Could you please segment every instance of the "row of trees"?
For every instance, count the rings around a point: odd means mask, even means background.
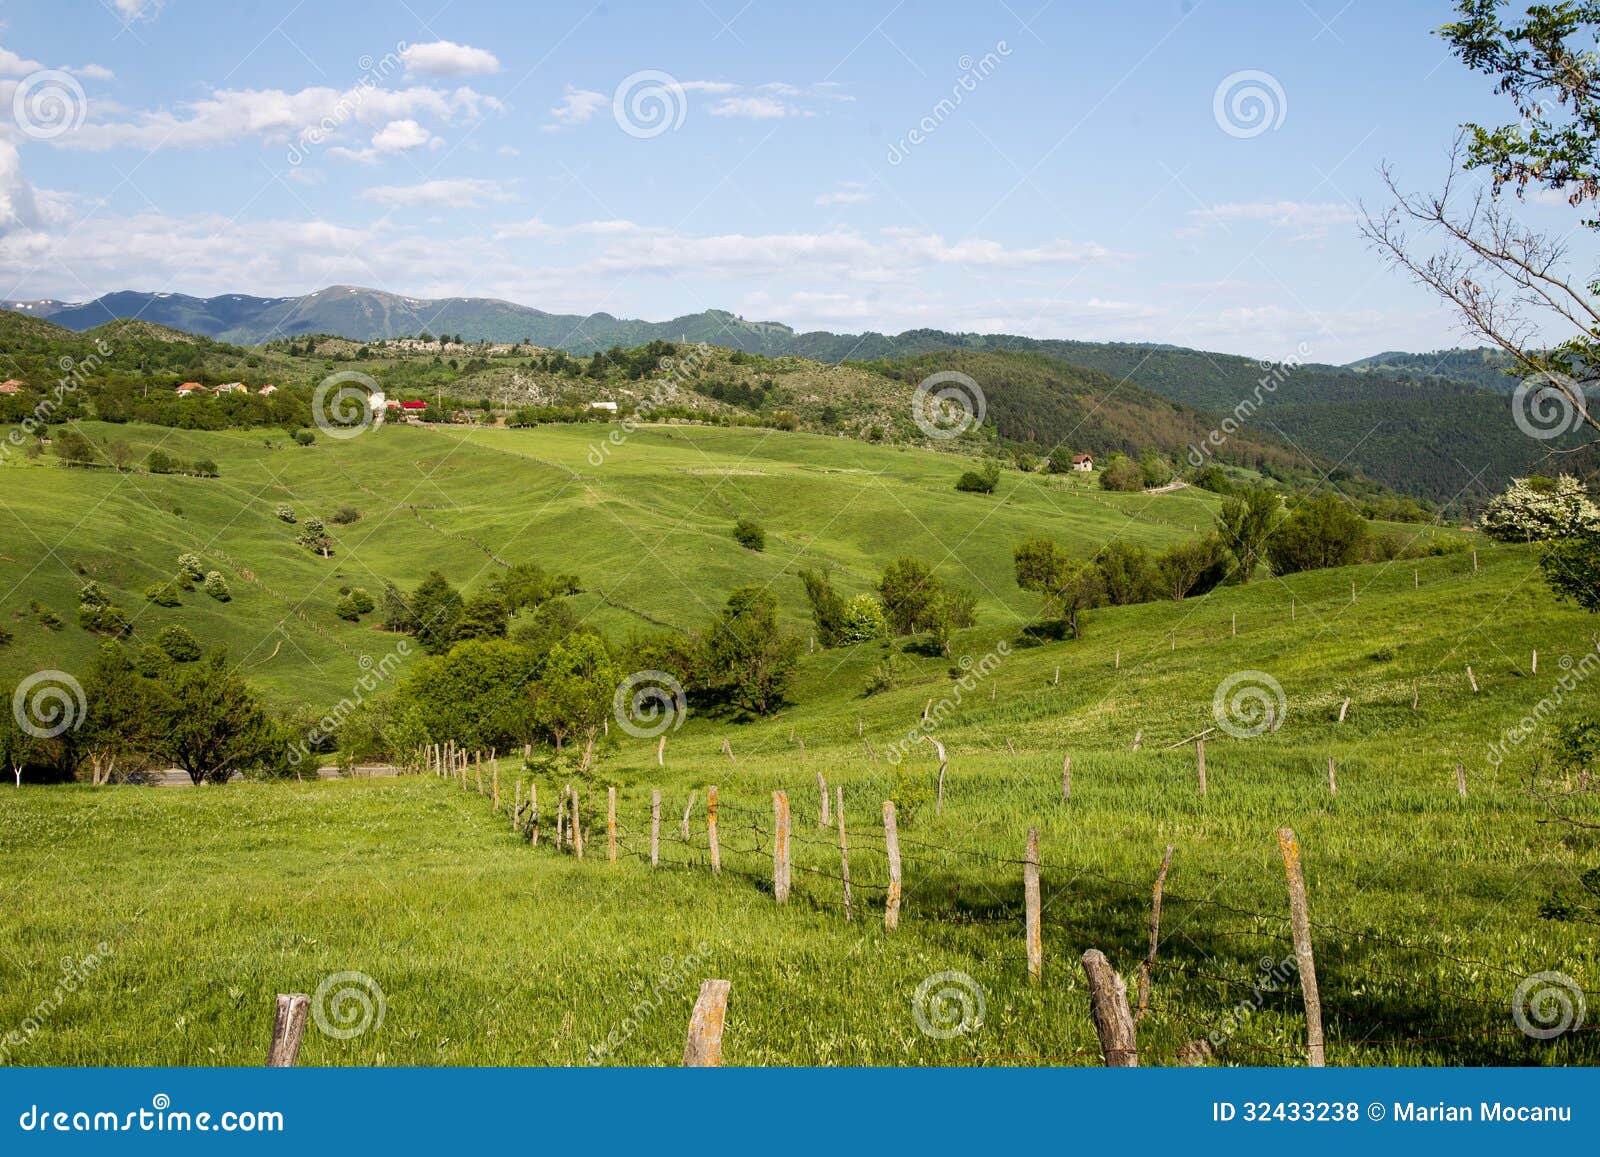
[[[818,643],[826,648],[877,639],[926,635],[931,650],[948,655],[953,632],[974,625],[977,598],[970,591],[948,585],[928,564],[911,556],[900,556],[885,569],[872,594],[861,594],[847,600],[838,593],[826,571],[803,570],[798,573],[810,604]]]

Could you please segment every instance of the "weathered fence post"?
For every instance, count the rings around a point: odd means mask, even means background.
[[[885,910],[885,928],[889,931],[897,930],[903,885],[896,810],[893,800],[886,800],[883,804],[883,813],[889,881]]]
[[[608,791],[607,831],[608,841],[608,862],[615,863],[617,859],[616,786],[610,786]]]
[[[1324,1043],[1320,1000],[1311,939],[1308,903],[1299,843],[1292,829],[1282,828],[1276,833],[1285,866],[1290,905],[1291,927],[1298,970],[1305,1003],[1309,1065],[1321,1068],[1324,1064]]]
[[[1135,1022],[1141,1021],[1146,1014],[1152,979],[1153,969],[1157,958],[1164,887],[1175,849],[1174,845],[1167,845],[1153,890],[1148,954],[1140,969],[1138,988],[1138,1005]]]
[[[1335,759],[1331,754],[1328,759],[1328,782],[1331,795],[1337,796],[1337,785],[1335,765]]]
[[[1062,769],[1062,793],[1064,802],[1070,801],[1071,785],[1071,754],[1065,754]]]
[[[936,802],[936,814],[942,814],[945,778],[948,762],[946,751],[942,743],[931,735],[925,733],[921,738],[931,743],[936,750],[940,765],[937,781]]]
[[[474,751],[474,761],[475,783],[477,792],[481,797],[484,793],[482,771],[482,755],[481,751]]]
[[[1135,752],[1139,751],[1142,743],[1142,729],[1137,730],[1133,741],[1131,750]]]
[[[1037,828],[1029,827],[1027,836],[1024,865],[1025,933],[1028,971],[1031,979],[1038,982],[1042,975],[1042,944],[1039,845],[1039,836]]]
[[[1533,649],[1531,657],[1531,674],[1536,676],[1538,672],[1538,654],[1537,649]]]
[[[1125,983],[1100,950],[1090,948],[1081,958],[1090,991],[1091,1013],[1101,1044],[1105,1067],[1138,1067],[1138,1060],[1134,1020],[1129,1007]]]
[[[1231,631],[1231,636],[1237,636],[1237,612],[1232,612]]]
[[[680,826],[680,838],[686,842],[690,840],[689,820],[697,797],[697,791],[692,791],[683,815]]]
[[[1473,692],[1476,695],[1479,691],[1479,687],[1471,666],[1469,664],[1466,669],[1467,676]]]
[[[786,792],[775,790],[772,794],[774,813],[774,840],[773,853],[774,861],[773,876],[775,901],[779,904],[786,904],[789,897],[791,878],[790,853],[790,816],[789,803]]]
[[[495,756],[491,761],[491,791],[492,813],[498,814],[500,807],[500,794],[498,772],[498,760]]]
[[[1467,798],[1468,794],[1464,768],[1460,762],[1455,765],[1455,773],[1459,796],[1463,799]]]
[[[685,1067],[719,1067],[722,1062],[722,1039],[731,985],[731,981],[711,979],[703,981],[690,1021],[683,1063]]]
[[[841,877],[842,881],[845,917],[848,921],[852,919],[852,903],[846,830],[846,818],[842,790],[842,786],[836,786],[836,811],[841,859]]]
[[[1203,798],[1207,793],[1207,781],[1204,740],[1199,738],[1196,742],[1197,772],[1199,793]]]
[[[309,1013],[310,999],[307,994],[277,994],[275,1016],[267,1063],[267,1067],[291,1067],[295,1065]]]
[[[722,741],[722,751],[736,767],[737,761],[732,750],[730,741],[725,737]]]
[[[714,873],[720,873],[720,848],[718,834],[718,787],[712,784],[708,787],[707,804],[707,826],[711,868]]]
[[[1339,712],[1337,722],[1341,724],[1345,721],[1347,711],[1351,701],[1350,697],[1346,697],[1342,702]]]
[[[822,772],[817,771],[817,780],[820,799],[819,826],[824,827],[830,826],[830,802],[827,784]]]
[[[567,824],[566,820],[570,790],[570,784],[562,790],[558,798],[558,809],[556,821],[556,830],[557,852],[562,851],[565,846],[567,834]]]
[[[657,755],[658,766],[664,767],[664,751],[666,740],[666,736],[664,733],[659,737]]]
[[[661,815],[661,793],[658,788],[652,791],[650,855],[652,868],[657,867],[659,863],[659,854]]]

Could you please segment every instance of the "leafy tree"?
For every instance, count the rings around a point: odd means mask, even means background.
[[[1147,550],[1142,546],[1114,539],[1102,549],[1096,560],[1105,589],[1107,601],[1112,605],[1121,606],[1151,601],[1158,594],[1155,564]]]
[[[384,586],[382,618],[382,625],[384,630],[393,632],[415,634],[417,627],[416,619],[405,597],[394,583],[386,580]]]
[[[22,729],[21,722],[10,708],[14,692],[7,690],[5,694],[5,709],[0,711],[0,761],[4,764],[5,770],[13,776],[15,784],[19,789],[23,773],[28,767],[41,761],[44,755],[42,741]]]
[[[580,620],[569,604],[562,599],[552,599],[540,605],[527,620],[519,622],[512,632],[512,637],[520,644],[527,647],[537,655],[543,656],[569,635],[580,629]]]
[[[318,518],[309,518],[304,521],[297,543],[326,558],[331,557],[333,541],[327,533],[324,522]]]
[[[1600,508],[1590,499],[1581,483],[1569,474],[1552,479],[1537,477],[1514,478],[1506,491],[1489,502],[1482,515],[1481,524],[1484,533],[1500,541],[1531,542],[1557,538],[1600,527]]]
[[[1139,462],[1143,485],[1150,488],[1162,486],[1171,481],[1173,476],[1171,465],[1152,449],[1148,449],[1141,456]]]
[[[81,586],[79,594],[80,601],[78,620],[81,627],[92,632],[118,637],[131,633],[131,626],[124,611],[112,603],[109,596],[101,585],[92,580]]]
[[[75,429],[65,429],[56,434],[52,440],[54,452],[69,466],[89,465],[95,462],[98,456],[93,446],[85,436]]]
[[[1100,486],[1107,491],[1136,492],[1144,487],[1144,474],[1138,463],[1122,454],[1114,454],[1100,474]]]
[[[158,448],[152,450],[146,458],[146,468],[151,474],[166,475],[177,473],[181,463],[171,455]]]
[[[191,553],[183,553],[177,558],[177,582],[185,589],[192,589],[192,584],[202,581],[206,573],[203,563],[199,557]]]
[[[292,507],[286,504],[280,504],[275,511],[275,516],[282,521],[293,525],[296,521],[296,514]]]
[[[464,610],[464,602],[461,595],[439,571],[430,571],[409,599],[414,635],[429,654],[440,654],[448,650],[454,638],[455,627]]]
[[[811,608],[818,643],[824,647],[833,647],[841,641],[847,605],[832,584],[827,571],[814,571],[804,569],[798,572]]]
[[[359,621],[361,613],[357,610],[355,600],[347,593],[339,598],[335,604],[334,609],[335,615],[346,621],[355,622]]]
[[[173,680],[170,709],[160,713],[159,749],[198,784],[204,781],[225,782],[231,772],[249,770],[268,760],[275,733],[253,688],[228,665],[225,651],[218,651],[206,660],[179,668]]]
[[[928,565],[910,556],[900,556],[885,569],[878,585],[880,601],[891,628],[896,635],[903,636],[927,629],[933,608],[943,593],[943,584]]]
[[[493,594],[479,594],[466,602],[454,628],[452,641],[506,637],[509,614],[503,602]]]
[[[179,589],[175,582],[164,582],[150,585],[144,593],[147,600],[155,605],[168,608],[180,605]]]
[[[796,671],[801,647],[799,638],[779,625],[777,597],[761,587],[747,586],[732,591],[725,607],[703,638],[704,668],[708,683],[726,692],[732,701],[762,716],[779,707]]]
[[[209,478],[219,477],[219,468],[214,460],[204,457],[195,460],[190,467],[190,473],[200,477]]]
[[[133,660],[133,667],[143,679],[159,682],[163,681],[170,675],[173,665],[171,657],[157,645],[148,643],[139,648]]]
[[[1573,535],[1555,540],[1546,545],[1538,561],[1546,583],[1559,599],[1572,602],[1589,613],[1600,612],[1600,528],[1591,527]]]
[[[302,428],[295,431],[292,436],[294,441],[300,446],[307,447],[313,445],[316,441],[315,435],[311,430]]]
[[[225,578],[220,571],[213,570],[208,572],[205,577],[203,587],[206,594],[219,602],[227,602],[231,600],[231,590]]]
[[[1268,544],[1267,551],[1273,572],[1280,575],[1327,567],[1350,565],[1361,559],[1367,536],[1367,525],[1349,505],[1336,495],[1322,494],[1302,502],[1280,525]]]
[[[433,655],[414,664],[396,691],[397,710],[413,715],[426,742],[452,738],[467,746],[511,750],[533,738],[535,722],[529,690],[537,669],[537,657],[528,649],[503,639],[466,641],[445,654]]]
[[[545,658],[534,693],[536,717],[555,737],[558,750],[567,738],[583,736],[590,745],[613,710],[613,698],[622,678],[602,640],[588,634],[574,634],[556,644]]]
[[[1047,538],[1037,537],[1021,543],[1014,552],[1014,567],[1019,588],[1043,595],[1046,614],[1061,621],[1065,630],[1075,638],[1080,638],[1083,612],[1101,604],[1105,596],[1104,578],[1094,563],[1071,558],[1062,547]]]
[[[1206,593],[1221,583],[1228,574],[1228,555],[1219,535],[1213,534],[1176,545],[1159,557],[1156,568],[1156,580],[1163,593],[1175,600]]]
[[[1063,447],[1057,447],[1051,451],[1046,464],[1046,472],[1052,474],[1064,474],[1072,472],[1074,468],[1072,462],[1073,454],[1070,449]]]
[[[743,546],[748,549],[757,552],[764,551],[766,538],[764,529],[752,520],[741,516],[736,522],[733,533],[734,538]]]
[[[1278,495],[1267,488],[1251,487],[1224,501],[1217,520],[1217,530],[1225,547],[1236,563],[1236,572],[1241,583],[1248,583],[1262,559],[1267,544],[1276,526],[1281,507]]]

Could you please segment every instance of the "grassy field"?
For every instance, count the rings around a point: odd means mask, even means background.
[[[208,455],[221,466],[222,478],[202,479],[65,469],[49,458],[32,464],[15,455],[0,470],[0,616],[16,640],[0,650],[0,678],[12,680],[42,667],[82,669],[96,641],[74,623],[78,586],[90,576],[111,589],[143,638],[167,623],[183,623],[207,646],[226,642],[253,679],[281,700],[322,703],[348,692],[362,654],[388,651],[390,639],[333,614],[340,585],[364,586],[377,596],[386,578],[408,589],[435,567],[459,586],[478,587],[505,563],[532,561],[579,577],[588,593],[576,599],[580,613],[612,635],[700,625],[743,582],[773,583],[788,620],[799,630],[810,624],[796,570],[826,565],[847,594],[865,590],[894,556],[911,552],[936,563],[948,580],[975,590],[983,618],[1011,620],[1033,612],[1034,598],[1017,589],[1010,568],[1015,542],[1044,530],[1084,555],[1114,535],[1160,548],[1210,525],[1216,497],[1196,489],[1155,496],[1106,494],[1082,480],[1008,473],[997,497],[956,494],[952,483],[971,460],[815,435],[689,426],[643,428],[616,445],[605,440],[617,425],[549,426],[527,431],[393,425],[351,440],[296,447],[279,432],[210,433],[82,423],[96,444],[125,440],[141,459],[156,444],[185,461]],[[235,598],[224,607],[195,592],[170,610],[145,603],[143,589],[172,575],[177,554],[193,551],[227,575]],[[362,516],[350,526],[329,526],[338,546],[327,561],[294,544],[295,530],[274,517],[281,503],[305,519],[352,505]],[[741,515],[757,518],[769,531],[766,552],[754,555],[731,539],[732,524]],[[64,632],[48,631],[28,608],[37,600],[69,623]]]
[[[1290,824],[1303,843],[1331,1064],[1596,1064],[1600,1042],[1591,1029],[1533,1041],[1512,1023],[1512,996],[1525,975],[1560,971],[1592,994],[1600,980],[1600,951],[1591,928],[1540,920],[1540,902],[1600,861],[1593,833],[1554,823],[1525,789],[1532,744],[1491,761],[1488,746],[1573,673],[1555,718],[1593,715],[1596,689],[1575,676],[1591,642],[1592,620],[1552,601],[1526,551],[1484,547],[1476,574],[1469,555],[1342,569],[1224,589],[1204,599],[1095,612],[1081,641],[1017,646],[1030,606],[999,582],[1002,546],[1030,509],[1072,537],[1108,516],[1089,496],[1016,484],[992,520],[1017,519],[968,558],[975,573],[995,575],[978,627],[958,639],[957,655],[1008,654],[950,709],[936,732],[951,754],[945,808],[902,818],[907,893],[899,931],[884,932],[881,800],[928,795],[937,770],[930,744],[916,743],[898,771],[883,758],[933,700],[955,700],[950,662],[911,657],[900,688],[865,698],[860,688],[882,647],[809,655],[791,710],[753,725],[691,713],[656,767],[655,744],[612,732],[594,778],[581,786],[591,842],[582,863],[550,846],[555,795],[566,779],[539,774],[544,839],[531,849],[477,793],[430,777],[193,789],[31,788],[4,793],[0,1026],[39,1020],[10,1063],[256,1064],[264,1053],[275,991],[314,991],[325,976],[359,970],[384,993],[384,1021],[349,1040],[310,1030],[301,1058],[308,1064],[675,1064],[699,978],[733,981],[725,1057],[730,1064],[1089,1064],[1098,1061],[1078,954],[1099,946],[1133,984],[1146,944],[1150,886],[1166,844],[1175,850],[1149,1012],[1139,1027],[1142,1064],[1171,1064],[1184,1041],[1213,1037],[1218,1064],[1303,1064],[1300,987],[1279,963],[1289,955],[1283,870],[1273,831]],[[885,453],[879,482],[848,474],[860,448],[821,441],[803,465],[762,459],[759,436],[742,437],[738,482],[786,545],[812,534],[840,569],[865,572],[878,549],[856,519],[875,512],[881,535],[916,522],[891,500],[948,471],[938,459]],[[698,452],[675,431],[637,483],[577,489],[616,524],[638,496],[664,490],[689,552],[723,553]],[[535,489],[526,502],[560,490],[562,467],[588,475],[579,431],[535,441],[474,433],[460,466]],[[1284,688],[1282,727],[1254,738],[1207,736],[1208,795],[1198,796],[1192,735],[1213,725],[1213,691],[1235,671],[1264,671]],[[963,973],[983,995],[982,1025],[945,1040],[921,1031],[914,1011],[920,986],[945,972]],[[1044,979],[1027,980],[1021,914],[1023,844],[1030,824],[1042,832]],[[780,910],[770,896],[771,790],[786,788],[796,813],[795,896]],[[817,827],[816,772],[845,790],[856,918],[844,919],[836,836]],[[784,506],[785,482],[803,470],[860,496],[848,532],[823,532],[827,506]],[[710,875],[700,804],[689,844],[674,835],[689,794],[720,785],[724,873]],[[664,568],[632,595],[666,617],[692,616],[696,599]],[[450,512],[452,528],[501,545],[517,515],[485,505]],[[554,557],[583,572],[638,550],[591,533]],[[53,1002],[65,955],[78,959],[104,942],[103,962],[75,992]],[[665,793],[664,868],[643,861],[651,789]],[[605,862],[606,787],[619,788],[623,858]],[[436,435],[406,431],[394,453],[424,454]],[[1156,543],[1187,528],[1140,520],[1135,532]],[[1149,512],[1201,509],[1202,499],[1147,499]],[[1073,755],[1072,799],[1061,800],[1061,759]],[[1338,796],[1328,794],[1328,756],[1338,760]],[[750,561],[780,567],[783,550]],[[520,773],[502,761],[502,790]]]

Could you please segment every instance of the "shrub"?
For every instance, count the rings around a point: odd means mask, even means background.
[[[79,606],[78,619],[81,628],[95,633],[121,637],[128,635],[131,631],[131,626],[123,609],[109,603],[99,604],[85,602]]]
[[[901,665],[891,651],[868,675],[863,691],[864,695],[870,696],[893,690],[898,687],[901,670]]]
[[[376,605],[372,596],[363,588],[356,587],[350,590],[348,595],[358,614],[366,614],[372,612]]]
[[[736,522],[733,532],[733,536],[741,545],[750,550],[757,552],[764,551],[766,539],[764,529],[758,524],[747,518],[741,517]]]
[[[879,600],[868,594],[853,596],[845,605],[839,635],[840,642],[857,643],[885,637],[888,632],[888,622]]]
[[[308,429],[297,429],[292,436],[297,445],[308,447],[314,444],[316,440],[314,433]]]
[[[323,520],[316,518],[308,518],[302,525],[301,532],[297,539],[298,543],[325,558],[331,556],[332,540],[327,534]]]
[[[955,485],[956,490],[963,492],[992,494],[998,485],[1000,474],[999,465],[991,460],[977,471],[964,472],[958,479]]]
[[[204,580],[204,590],[207,595],[220,602],[227,602],[231,600],[231,591],[222,573],[214,570],[207,573]]]
[[[134,667],[138,674],[147,679],[162,679],[170,673],[173,662],[170,656],[156,644],[146,644],[140,648],[134,658]]]
[[[194,461],[190,467],[190,473],[202,477],[219,477],[219,469],[215,461],[208,458],[202,458]]]
[[[896,768],[894,787],[890,797],[895,805],[897,821],[909,827],[914,824],[919,813],[935,797],[937,773],[924,770],[914,771],[907,767],[907,761],[902,761]]]
[[[184,553],[177,558],[177,581],[188,590],[190,584],[204,580],[205,568],[199,557],[191,553]]]
[[[2,625],[0,625],[0,646],[8,645],[13,640],[13,635],[11,631]]]
[[[356,604],[350,595],[345,595],[336,602],[334,610],[336,615],[344,620],[354,622],[359,620],[360,613],[356,608]]]
[[[146,467],[149,472],[155,474],[171,474],[177,471],[179,464],[172,456],[159,449],[151,450],[146,460]]]
[[[329,521],[336,525],[350,525],[361,518],[361,512],[350,505],[342,505],[330,516]]]
[[[198,660],[202,654],[202,648],[193,634],[182,625],[173,624],[164,627],[156,634],[155,644],[172,660],[180,664]]]
[[[146,599],[157,606],[168,607],[174,607],[180,605],[180,600],[177,585],[171,581],[149,585],[144,593]]]
[[[60,631],[64,625],[61,617],[48,607],[37,601],[32,601],[30,605],[30,609],[44,628],[51,631]]]
[[[1266,548],[1273,573],[1279,575],[1320,568],[1348,565],[1360,560],[1366,546],[1367,525],[1355,510],[1334,494],[1323,494],[1302,503],[1279,526]]]
[[[1482,515],[1482,530],[1491,537],[1503,541],[1528,542],[1564,537],[1600,526],[1600,510],[1589,498],[1582,484],[1571,475],[1563,475],[1553,480],[1539,477],[1513,479],[1506,492],[1490,501]]]
[[[297,520],[293,508],[286,504],[281,504],[276,508],[275,515],[279,520],[289,524],[294,524]]]

